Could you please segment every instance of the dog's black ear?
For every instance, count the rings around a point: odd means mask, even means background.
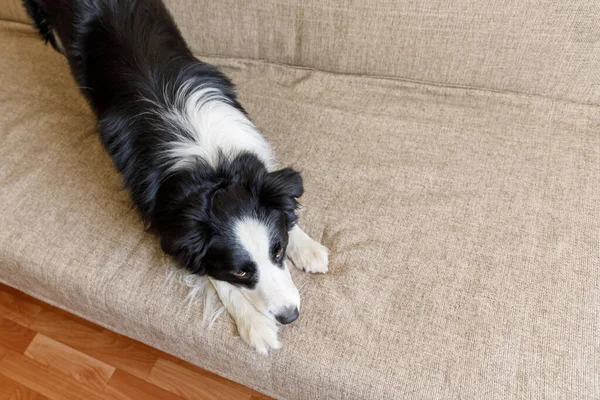
[[[188,216],[180,216],[177,221],[169,226],[169,229],[161,233],[160,242],[162,250],[176,259],[180,264],[191,272],[200,275],[205,275],[206,271],[203,265],[202,260],[210,246],[211,236],[210,229],[204,224]]]
[[[160,243],[163,251],[177,260],[179,264],[193,273],[203,275],[207,273],[202,262],[211,244],[213,234],[209,223],[210,187],[202,186],[203,181],[199,181],[192,171],[186,170],[173,174],[162,183],[157,193],[152,225],[160,238]]]
[[[297,218],[295,213],[299,205],[297,199],[303,195],[303,181],[300,173],[291,168],[285,168],[265,175],[260,195],[260,202],[267,207],[281,210],[285,212],[288,218],[288,222],[293,225]]]

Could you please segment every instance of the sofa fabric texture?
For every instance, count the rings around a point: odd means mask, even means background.
[[[485,0],[463,0],[456,2],[441,0],[417,1],[399,0],[257,0],[247,1],[165,0],[193,51],[200,55],[254,59],[333,72],[381,76],[437,84],[530,94],[600,105],[600,25],[598,19],[600,4],[597,0],[547,0],[539,1],[507,0],[492,2]],[[28,23],[19,0],[4,0],[7,4],[0,8],[0,18]]]
[[[596,0],[544,0],[540,1],[522,0],[462,0],[458,1],[436,0],[421,1],[397,0],[312,0],[196,1],[166,0],[193,50],[199,54],[256,59],[341,73],[373,75],[440,84],[533,94],[588,103],[600,104],[600,86],[598,77],[600,69],[600,2]]]
[[[218,2],[173,0],[168,2],[197,56],[222,68],[238,86],[241,101],[278,154],[280,163],[301,169],[305,184],[300,226],[330,249],[330,273],[321,277],[291,271],[304,301],[299,320],[279,330],[283,348],[266,357],[256,354],[237,337],[233,323],[226,314],[210,328],[203,324],[199,304],[186,302],[187,287],[179,281],[166,279],[173,263],[161,253],[158,242],[143,226],[97,137],[95,119],[71,78],[65,59],[41,42],[33,29],[16,16],[0,22],[0,227],[0,280],[34,296],[272,396],[283,399],[546,399],[597,398],[600,393],[600,38],[595,1],[530,3],[510,0],[487,6],[478,0],[420,6],[408,1],[282,1]]]

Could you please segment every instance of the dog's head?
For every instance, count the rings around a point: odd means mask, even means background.
[[[162,208],[155,216],[163,250],[174,257],[184,266],[194,273],[209,276],[238,286],[247,299],[260,311],[275,318],[281,323],[286,324],[294,321],[298,315],[300,304],[299,292],[292,281],[285,259],[289,231],[296,222],[297,198],[303,194],[302,178],[299,173],[290,168],[269,172],[253,155],[245,155],[224,163],[216,170],[207,167],[176,174],[167,180],[160,189],[158,198]]]

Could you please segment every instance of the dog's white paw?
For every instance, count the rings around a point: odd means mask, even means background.
[[[244,341],[259,353],[264,355],[268,354],[269,349],[279,349],[281,346],[277,334],[278,330],[277,323],[273,320],[256,311],[240,317],[236,322],[239,334]]]
[[[307,236],[290,247],[288,254],[296,267],[309,273],[319,273],[323,274],[328,272],[328,249],[324,246]]]

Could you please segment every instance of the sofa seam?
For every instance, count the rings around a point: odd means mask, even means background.
[[[270,61],[265,59],[205,54],[194,53],[194,56],[201,59],[204,57],[219,59],[238,60],[236,61],[262,63],[275,66],[328,74],[331,75],[383,80],[406,83],[437,88],[468,90],[470,91],[515,96],[527,98],[533,98],[551,101],[568,103],[581,106],[600,108],[600,103],[578,101],[571,99],[540,94],[530,93],[504,89],[503,90],[467,85],[437,82],[429,81],[385,75],[369,74],[335,71],[299,65]]]

